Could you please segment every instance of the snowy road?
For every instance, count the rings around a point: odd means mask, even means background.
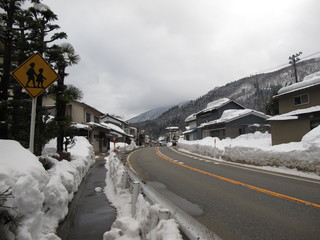
[[[320,215],[320,181],[312,180],[278,174],[271,174],[256,170],[252,170],[190,156],[185,154],[181,154],[166,147],[161,147],[158,152],[156,148],[143,148],[131,154],[129,161],[137,173],[149,183],[199,221],[218,235],[223,239],[318,239],[320,235],[319,223]]]

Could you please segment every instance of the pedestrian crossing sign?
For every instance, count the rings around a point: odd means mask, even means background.
[[[39,52],[36,52],[23,63],[14,70],[11,74],[28,93],[33,99],[43,93],[53,82],[59,79],[59,76],[49,64],[43,58]]]

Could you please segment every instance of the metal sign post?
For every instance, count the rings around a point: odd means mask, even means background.
[[[34,143],[35,127],[36,111],[37,101],[37,97],[36,97],[32,99],[32,106],[31,115],[30,132],[29,145],[29,149],[33,154],[34,152]]]

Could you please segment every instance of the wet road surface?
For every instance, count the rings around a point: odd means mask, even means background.
[[[116,217],[116,211],[109,203],[104,193],[95,191],[96,187],[101,187],[103,189],[105,185],[106,172],[104,156],[101,155],[96,158],[96,161],[83,180],[69,207],[69,212],[67,217],[60,225],[56,234],[63,240],[102,240],[104,232],[109,231]]]

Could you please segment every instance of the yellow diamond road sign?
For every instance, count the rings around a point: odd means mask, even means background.
[[[30,57],[16,69],[11,73],[12,75],[29,94],[30,96],[34,98],[38,96],[45,91],[47,87],[48,87],[55,81],[60,77],[52,68],[42,57],[38,52]]]

